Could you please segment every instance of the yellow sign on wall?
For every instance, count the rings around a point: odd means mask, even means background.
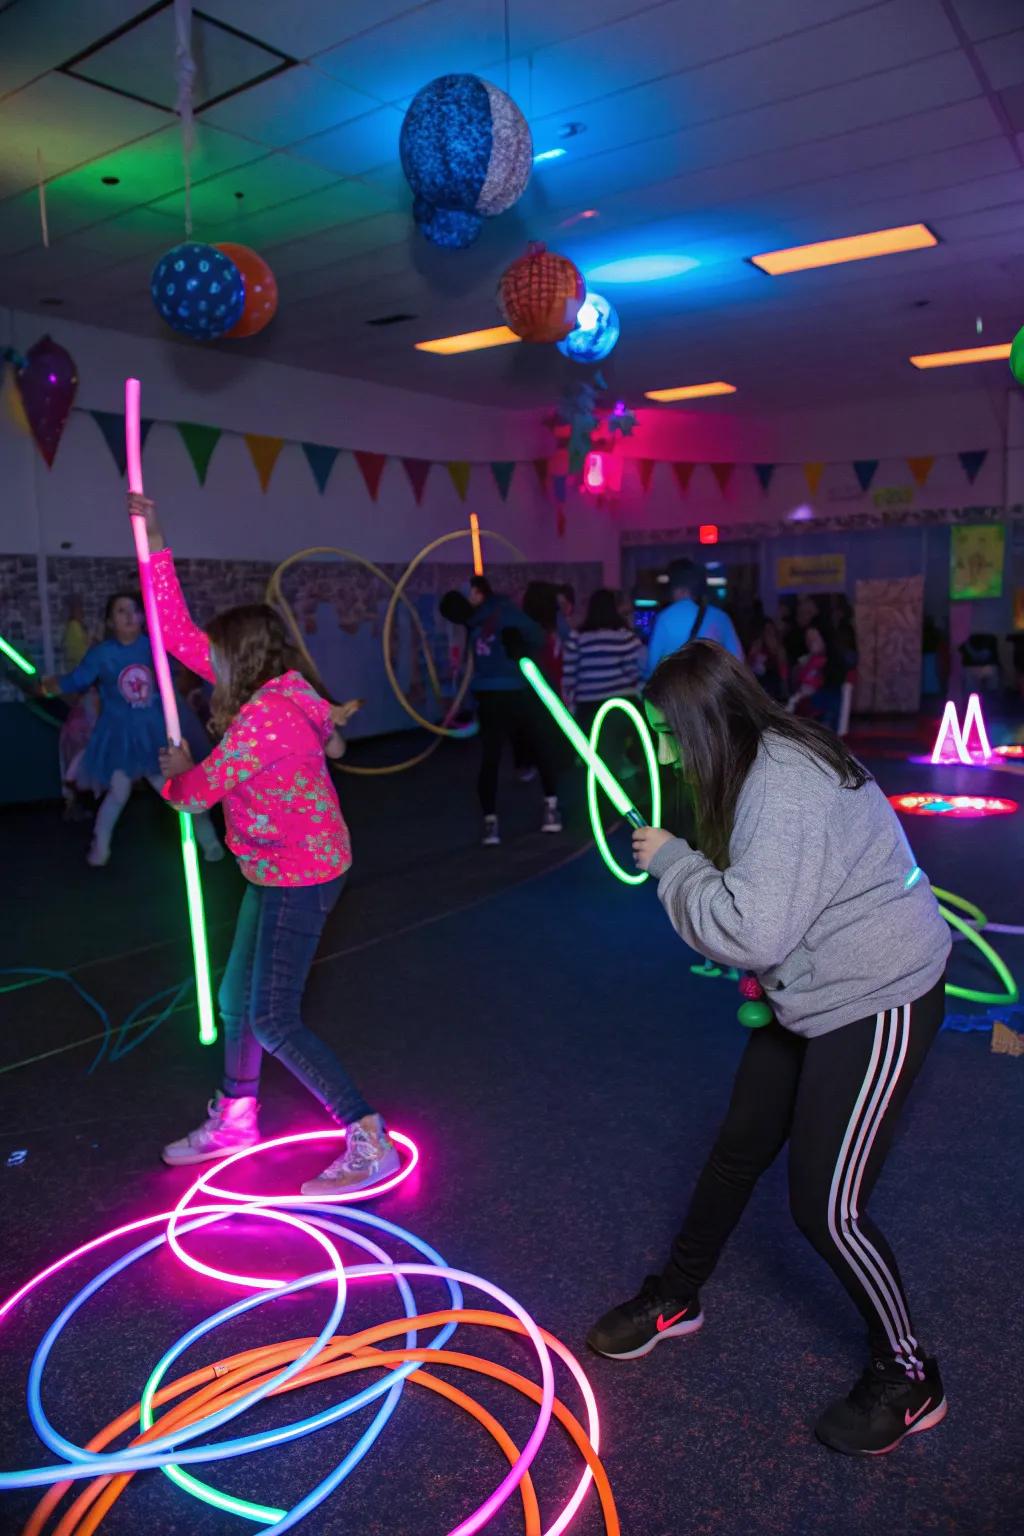
[[[800,556],[781,556],[776,558],[776,588],[780,591],[806,590],[815,591],[844,591],[846,584],[846,558],[844,554],[816,554]]]
[[[1005,527],[998,524],[954,526],[951,531],[951,562],[950,595],[952,599],[968,599],[997,598],[1002,595],[1005,548]]]

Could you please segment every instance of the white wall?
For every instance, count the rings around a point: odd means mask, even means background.
[[[40,315],[8,314],[0,339],[24,351],[47,331],[75,357],[80,377],[76,406],[50,471],[28,438],[0,413],[0,551],[10,553],[124,554],[130,547],[123,511],[123,481],[89,408],[121,411],[124,378],[133,372],[143,380],[143,415],[295,439],[281,453],[267,492],[263,493],[242,436],[223,436],[215,450],[205,485],[200,487],[184,444],[173,426],[154,425],[147,440],[144,463],[147,490],[158,499],[170,538],[181,555],[279,559],[306,545],[325,543],[349,547],[379,561],[405,561],[436,535],[466,526],[470,509],[517,544],[529,560],[595,559],[606,551],[600,529],[588,523],[567,540],[558,538],[554,508],[528,462],[517,469],[507,503],[502,503],[486,462],[475,464],[466,505],[460,503],[443,463],[432,470],[420,507],[397,460],[386,465],[377,503],[371,501],[353,457],[339,456],[322,497],[297,440],[438,460],[527,460],[547,454],[550,438],[536,414],[496,411],[330,376],[205,351],[200,347],[144,340]],[[437,557],[466,564],[466,544],[442,550]],[[509,558],[496,545],[492,559]]]

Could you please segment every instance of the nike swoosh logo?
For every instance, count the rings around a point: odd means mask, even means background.
[[[926,1409],[930,1406],[932,1399],[929,1397],[924,1404],[916,1413],[912,1414],[907,1410],[904,1416],[905,1422],[905,1426],[909,1428],[925,1413]]]
[[[687,1315],[689,1308],[685,1308],[666,1321],[661,1313],[656,1320],[656,1328],[659,1333],[666,1330],[679,1320]]]

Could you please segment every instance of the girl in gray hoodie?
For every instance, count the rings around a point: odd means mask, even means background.
[[[643,828],[634,834],[634,860],[657,879],[659,897],[677,933],[703,956],[756,974],[775,1017],[752,1032],[738,1071],[728,1111],[664,1270],[646,1280],[638,1296],[605,1314],[588,1336],[594,1350],[620,1360],[646,1355],[661,1338],[691,1334],[703,1324],[699,1295],[760,1177],[788,1139],[790,1198],[794,1221],[844,1285],[869,1326],[870,1364],[850,1394],[832,1404],[815,1425],[819,1440],[846,1454],[880,1454],[942,1421],[947,1407],[936,1361],[921,1350],[893,1251],[865,1210],[892,1140],[895,1122],[942,1020],[949,930],[891,806],[867,772],[832,734],[813,721],[790,716],[766,696],[747,669],[716,643],[697,639],[665,659],[650,680],[644,701],[663,761],[676,765],[694,799],[698,849],[662,830]]]

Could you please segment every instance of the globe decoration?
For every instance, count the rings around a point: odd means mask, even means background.
[[[1017,383],[1024,386],[1024,326],[1016,335],[1011,345],[1010,362],[1010,369]]]
[[[228,257],[238,269],[244,283],[244,305],[241,316],[234,326],[225,333],[228,339],[239,339],[257,334],[267,326],[276,313],[278,302],[278,291],[275,276],[266,261],[255,251],[245,245],[219,242],[214,248]]]
[[[526,255],[513,262],[502,275],[498,287],[498,305],[506,324],[524,341],[542,343],[560,342],[574,327],[585,293],[583,276],[573,263],[563,256],[547,251],[543,244],[535,242],[530,244]]]
[[[593,364],[603,361],[614,348],[620,336],[620,322],[615,308],[602,295],[588,291],[578,313],[576,325],[557,345],[559,351],[568,358],[582,364]]]
[[[444,249],[465,249],[475,241],[483,226],[483,218],[477,214],[439,208],[418,196],[414,202],[413,215],[418,228],[424,236],[434,244]]]
[[[436,78],[417,93],[404,116],[400,137],[400,156],[404,174],[417,200],[414,210],[417,225],[427,238],[448,249],[464,248],[477,237],[484,217],[494,217],[514,205],[526,187],[532,166],[532,138],[527,123],[512,99],[491,83],[471,74],[451,74]]]
[[[245,284],[239,269],[231,259],[215,246],[187,241],[171,249],[158,260],[152,273],[150,286],[154,304],[166,323],[180,333],[200,339],[211,339],[225,335],[240,320],[245,304]]]

